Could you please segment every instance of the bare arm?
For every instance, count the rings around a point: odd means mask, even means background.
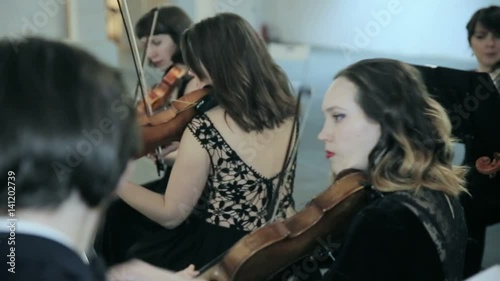
[[[177,157],[171,173],[166,192],[163,196],[136,184],[129,182],[122,188],[118,191],[118,195],[127,203],[142,214],[154,221],[167,228],[174,228],[180,224],[187,218],[194,208],[200,197],[207,181],[210,165],[210,160],[207,153],[187,128],[182,137],[177,153]]]
[[[127,281],[131,280],[154,281],[185,281],[204,280],[200,278],[194,279],[200,274],[195,269],[193,265],[191,265],[187,268],[178,272],[174,272],[157,267],[139,260],[134,259],[121,264],[116,265],[108,269],[107,274],[107,280],[112,281]]]

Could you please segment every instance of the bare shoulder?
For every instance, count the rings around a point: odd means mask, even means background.
[[[211,120],[215,123],[218,123],[226,117],[224,115],[225,111],[219,106],[217,106],[205,112],[205,115]],[[227,115],[227,118],[229,118],[229,115]]]
[[[187,82],[186,86],[184,90],[184,93],[185,95],[195,91],[195,90],[199,89],[199,86],[196,80],[197,79],[190,79],[188,83]]]

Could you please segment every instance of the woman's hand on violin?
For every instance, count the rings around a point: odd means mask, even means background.
[[[181,271],[175,273],[149,264],[140,260],[135,259],[112,267],[107,271],[107,280],[112,281],[192,281],[199,273],[194,270],[194,266],[192,265]]]
[[[199,275],[199,271],[197,271],[195,270],[195,266],[191,264],[185,269],[176,273],[178,275],[182,277],[188,278],[188,279],[197,277]]]
[[[169,154],[170,154],[178,149],[179,145],[179,141],[175,141],[162,148],[162,151],[161,158],[166,159],[168,159]],[[148,154],[147,157],[153,161],[157,160],[156,159],[155,154]]]

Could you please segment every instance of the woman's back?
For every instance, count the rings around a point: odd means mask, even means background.
[[[287,155],[288,144],[294,145],[297,137],[297,131],[292,118],[287,119],[280,127],[273,129],[265,129],[261,132],[251,131],[247,132],[242,129],[236,123],[222,108],[216,108],[195,118],[188,127],[209,155],[211,166],[206,188],[198,207],[207,221],[220,226],[234,228],[245,231],[251,231],[263,225],[266,221],[266,211],[267,203],[275,190],[279,188],[279,196],[276,202],[278,208],[277,217],[282,218],[294,212],[294,204],[292,195],[295,172],[295,158],[291,152]],[[286,169],[282,169],[285,159],[291,161]],[[280,177],[287,177],[282,179],[282,184],[278,186],[280,182]]]
[[[129,204],[153,220],[172,231],[158,232],[158,239],[152,239],[130,251],[132,256],[139,257],[148,262],[173,270],[180,270],[192,263],[198,268],[228,249],[246,234],[264,224],[274,213],[271,207],[276,206],[276,219],[293,212],[292,193],[295,157],[290,164],[291,172],[281,185],[279,181],[286,172],[282,171],[290,136],[296,137],[296,129],[292,126],[296,103],[290,83],[284,71],[275,63],[263,41],[247,21],[235,14],[223,13],[214,17],[205,19],[183,32],[180,47],[184,61],[200,87],[210,86],[218,106],[192,119],[182,136],[165,194],[158,196],[130,182],[118,195]],[[159,250],[158,245],[169,245]],[[275,188],[280,194],[274,193]]]

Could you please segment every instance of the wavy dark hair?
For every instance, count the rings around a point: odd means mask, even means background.
[[[280,125],[285,119],[294,115],[296,100],[292,92],[291,84],[285,73],[275,62],[269,53],[265,43],[246,20],[236,14],[228,13],[221,13],[216,16],[203,20],[185,31],[181,41],[181,47],[184,61],[201,80],[209,76],[213,83],[214,93],[216,100],[244,131],[261,131],[267,128],[274,128]]]
[[[373,184],[382,191],[417,190],[424,187],[436,190],[440,190],[452,195],[457,195],[465,191],[465,175],[467,171],[465,167],[453,165],[453,142],[451,122],[444,108],[434,99],[430,96],[419,71],[414,67],[399,61],[387,59],[371,59],[358,62],[339,72],[334,78],[343,77],[355,84],[358,90],[357,102],[368,117],[381,125],[381,137],[369,156],[369,173]]]
[[[176,6],[163,6],[153,8],[139,19],[135,26],[136,37],[141,38],[150,36],[155,11],[158,9],[157,21],[153,33],[154,35],[161,34],[169,35],[178,48],[171,59],[175,63],[183,63],[182,56],[179,46],[181,37],[184,31],[192,25],[192,21],[185,11]]]
[[[468,34],[468,40],[470,45],[471,37],[474,35],[477,24],[479,23],[484,26],[487,30],[491,31],[500,37],[500,6],[493,6],[493,5],[486,8],[483,8],[475,12],[467,24],[466,27]]]
[[[2,55],[0,59],[0,126],[5,134],[0,140],[0,173],[6,176],[9,170],[15,173],[16,201],[16,208],[56,208],[73,193],[77,192],[89,207],[95,207],[108,198],[115,189],[129,161],[137,155],[140,148],[139,129],[136,121],[135,108],[126,90],[120,72],[102,63],[85,51],[62,43],[39,38],[28,38],[17,40],[0,40],[0,51]],[[0,186],[0,198],[2,202],[7,202],[8,191],[7,184]]]

